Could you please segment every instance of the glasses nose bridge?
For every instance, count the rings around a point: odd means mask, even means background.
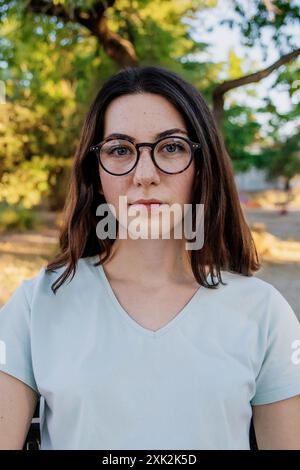
[[[146,142],[141,142],[143,143],[139,143],[135,144],[135,145],[137,152],[137,158],[138,162],[137,163],[139,162],[141,151],[140,152],[140,147],[150,147],[150,155],[152,162],[155,166],[154,155],[154,149],[156,145],[156,142],[152,143]]]
[[[156,147],[156,143],[150,143],[144,142],[142,143],[138,143],[135,145],[139,156],[140,152],[140,147],[150,147],[151,151],[150,153],[152,158],[152,156],[154,149],[155,145]]]

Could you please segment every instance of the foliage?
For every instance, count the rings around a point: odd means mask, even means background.
[[[279,177],[283,177],[285,180],[287,189],[289,188],[289,184],[291,180],[296,174],[300,174],[300,133],[298,133],[285,140],[282,142],[278,142],[267,154],[270,160],[270,162],[267,168],[267,174],[269,179],[273,179]]]
[[[239,172],[245,171],[254,166],[259,158],[257,151],[253,151],[252,147],[256,140],[260,140],[260,125],[257,121],[254,113],[252,109],[248,107],[235,104],[225,111],[225,117],[223,127],[223,131],[226,147],[233,161],[234,169]]]
[[[1,203],[0,206],[0,234],[9,230],[14,230],[23,231],[36,228],[39,221],[37,215],[31,210],[25,208],[21,206],[9,206],[5,204]]]
[[[2,176],[0,184],[0,202],[5,202],[12,205],[21,203],[24,208],[29,208],[40,205],[45,197],[50,197],[58,185],[59,177],[71,165],[69,160],[50,157],[48,156],[33,156],[29,161],[23,160],[13,171],[5,171]]]

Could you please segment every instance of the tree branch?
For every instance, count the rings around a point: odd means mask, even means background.
[[[213,94],[213,110],[216,120],[220,126],[223,118],[224,108],[224,97],[225,93],[233,89],[252,83],[258,82],[270,75],[273,71],[293,60],[297,58],[300,54],[300,48],[299,48],[283,56],[273,63],[273,64],[266,68],[251,74],[240,77],[236,79],[225,81],[221,83],[214,89]]]
[[[71,22],[80,24],[89,30],[91,34],[97,38],[99,42],[103,47],[107,55],[121,67],[133,65],[137,65],[137,59],[134,48],[131,42],[114,32],[110,31],[107,25],[107,21],[105,15],[106,9],[114,5],[115,0],[97,1],[92,8],[85,10],[79,8],[75,8],[71,10],[66,9],[62,4],[55,4],[51,1],[43,0],[31,0],[28,4],[28,9],[34,13],[61,18],[65,22]]]

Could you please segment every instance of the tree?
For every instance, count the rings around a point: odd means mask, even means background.
[[[188,26],[179,21],[186,15],[192,15],[210,2],[206,0],[199,0],[195,2],[191,0],[171,0],[123,0],[90,0],[85,2],[78,0],[58,0],[54,1],[42,0],[30,0],[25,2],[25,12],[44,15],[59,19],[65,23],[72,23],[83,26],[89,33],[95,37],[105,52],[119,67],[132,66],[137,66],[141,58],[138,53],[136,42],[140,39],[139,35],[143,30],[147,30],[149,25],[153,25],[146,40],[154,40],[161,35],[155,35],[163,30],[167,35],[163,37],[164,43],[167,36],[172,37],[172,30],[181,32],[181,44],[184,37],[188,43]],[[154,21],[157,16],[162,21]],[[175,44],[172,40],[168,44]]]
[[[221,24],[227,24],[232,28],[236,27],[240,28],[242,35],[242,40],[245,46],[251,47],[255,44],[259,44],[264,52],[265,61],[267,60],[269,44],[264,41],[263,34],[266,29],[272,32],[270,39],[278,49],[279,55],[278,59],[268,66],[249,74],[242,75],[232,80],[226,80],[216,85],[212,93],[213,99],[213,109],[216,120],[221,128],[224,114],[224,106],[225,94],[230,91],[239,87],[252,83],[256,83],[262,80],[281,67],[293,61],[299,56],[300,52],[299,44],[287,30],[288,26],[292,25],[295,26],[300,24],[300,5],[292,1],[278,0],[274,1],[268,0],[263,1],[259,0],[253,0],[253,12],[248,13],[246,7],[245,3],[239,0],[234,0],[235,8],[235,12],[238,16],[239,20],[228,18],[222,20]]]

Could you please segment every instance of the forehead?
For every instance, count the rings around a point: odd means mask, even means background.
[[[167,99],[160,95],[149,93],[126,95],[114,99],[109,105],[106,110],[104,118],[104,132],[103,137],[106,138],[109,134],[118,132],[130,135],[137,139],[154,138],[156,134],[170,128],[180,128],[186,131],[187,130],[183,116]]]

